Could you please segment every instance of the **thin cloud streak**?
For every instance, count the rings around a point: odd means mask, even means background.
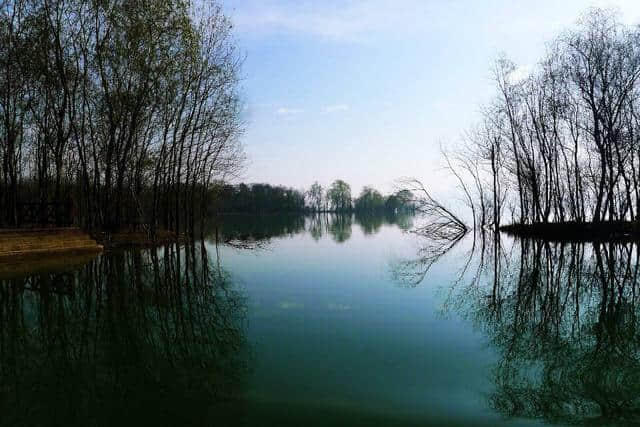
[[[224,5],[234,23],[237,36],[247,53],[246,72],[246,96],[254,111],[244,139],[253,166],[249,172],[252,180],[307,187],[317,180],[328,183],[338,176],[347,179],[357,193],[365,183],[385,190],[399,176],[410,175],[429,180],[436,186],[449,186],[438,162],[438,141],[458,138],[477,125],[482,105],[487,105],[495,94],[491,71],[495,59],[503,53],[519,67],[510,78],[518,80],[526,77],[544,54],[545,45],[573,25],[589,6],[618,9],[622,20],[630,24],[640,22],[640,1],[626,0],[542,0],[532,8],[525,2],[506,0],[475,1],[467,0],[225,0]],[[306,158],[323,159],[328,151],[334,153],[333,162],[305,162]],[[342,104],[348,105],[348,110],[330,108]],[[390,147],[388,140],[397,141]]]
[[[373,33],[387,32],[391,29],[400,30],[421,30],[425,19],[435,5],[419,0],[406,0],[401,4],[385,0],[352,0],[341,3],[340,7],[322,2],[301,1],[292,4],[286,2],[264,1],[250,1],[232,13],[233,21],[241,33],[283,33],[304,34],[332,41],[363,41]],[[416,15],[420,15],[422,19],[416,19]]]
[[[349,110],[349,106],[345,104],[339,104],[335,105],[331,105],[324,107],[323,111],[326,113],[342,112],[347,111]]]
[[[267,34],[304,35],[336,42],[366,42],[376,35],[387,37],[392,35],[404,37],[446,32],[450,27],[473,19],[473,15],[469,11],[478,7],[463,1],[391,0],[347,0],[335,5],[332,1],[322,2],[303,0],[293,2],[270,0],[243,0],[240,7],[233,9],[231,15],[237,29],[240,33],[262,36]],[[535,15],[521,13],[513,19],[486,22],[478,26],[496,32],[498,39],[550,27],[555,31],[561,22],[549,23],[549,16],[543,14]],[[583,10],[591,6],[606,8],[624,9],[623,21],[634,22],[640,17],[640,3],[632,4],[625,0],[593,0],[582,5]],[[483,6],[487,15],[499,17],[503,6],[498,2]],[[519,7],[513,6],[513,12],[519,12]]]
[[[276,112],[279,115],[293,115],[300,114],[304,112],[304,110],[295,108],[279,107]]]

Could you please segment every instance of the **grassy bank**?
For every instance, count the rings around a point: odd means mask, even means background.
[[[601,223],[583,222],[540,223],[528,224],[511,224],[500,227],[500,230],[508,234],[520,237],[537,238],[553,241],[630,241],[640,241],[640,221],[614,221]]]
[[[32,257],[43,259],[59,254],[86,253],[94,253],[102,251],[103,247],[97,243],[86,233],[76,228],[44,228],[40,229],[0,229],[0,260],[6,261],[7,259]]]

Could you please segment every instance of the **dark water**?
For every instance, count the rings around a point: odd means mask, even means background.
[[[640,419],[640,333],[637,309],[639,253],[635,244],[577,244],[466,238],[458,242],[437,242],[407,233],[415,219],[410,217],[292,216],[288,217],[228,217],[202,241],[187,245],[110,253],[91,259],[68,260],[54,272],[39,272],[27,277],[0,269],[0,424],[5,425],[51,426],[152,426],[461,425],[636,425]]]

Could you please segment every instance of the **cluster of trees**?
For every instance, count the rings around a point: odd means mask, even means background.
[[[243,164],[243,153],[237,137],[242,132],[241,107],[237,89],[241,57],[232,38],[232,26],[218,5],[210,2],[197,4],[187,0],[170,1],[0,0],[0,226],[19,226],[24,217],[22,209],[25,204],[36,204],[42,216],[47,206],[72,205],[74,221],[88,229],[116,229],[129,224],[144,223],[178,231],[193,223],[195,213],[202,213],[213,183],[235,175]],[[59,210],[55,209],[56,222],[64,221]]]
[[[365,186],[358,197],[353,198],[350,185],[341,180],[335,180],[326,191],[319,183],[315,182],[306,193],[307,197],[307,205],[308,209],[314,212],[330,211],[339,212],[348,212],[352,211],[361,212],[375,212],[390,211],[394,212],[403,211],[410,211],[414,209],[413,202],[413,195],[411,191],[404,189],[396,192],[387,196],[382,195],[379,191],[369,186]]]
[[[465,148],[447,155],[447,162],[455,173],[474,212],[474,218],[481,226],[492,225],[499,227],[501,220],[510,214],[513,222],[528,224],[573,221],[577,222],[634,221],[640,214],[640,86],[640,28],[623,26],[612,12],[594,8],[584,15],[575,29],[565,32],[549,45],[547,53],[534,71],[523,78],[517,65],[504,58],[497,60],[494,73],[498,95],[492,104],[486,107],[483,122],[468,136]]]
[[[336,180],[326,190],[316,181],[307,191],[303,191],[281,186],[274,186],[267,184],[256,184],[220,185],[216,192],[216,211],[227,213],[252,213],[256,214],[286,212],[381,212],[385,211],[396,212],[402,211],[406,212],[413,209],[413,194],[408,190],[401,190],[385,197],[378,191],[370,187],[364,187],[358,198],[353,198],[350,185],[342,180]]]
[[[281,186],[275,186],[268,184],[244,184],[232,185],[228,184],[220,186],[216,193],[216,211],[226,213],[241,213],[264,214],[283,212],[299,212],[305,210],[305,195],[301,191],[294,189]]]
[[[338,179],[333,182],[330,187],[325,190],[318,182],[314,182],[306,193],[306,199],[308,208],[313,212],[327,212],[331,211],[340,212],[346,212],[351,211],[353,207],[353,203],[350,185],[342,180]]]
[[[365,186],[362,190],[359,196],[354,203],[354,210],[358,212],[377,212],[382,211],[397,212],[402,211],[406,212],[414,209],[414,197],[412,191],[406,189],[400,190],[392,194],[385,196],[371,187]]]

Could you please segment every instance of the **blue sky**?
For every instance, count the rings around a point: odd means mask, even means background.
[[[245,119],[248,125],[242,140],[249,159],[243,182],[264,182],[306,189],[315,180],[326,186],[337,177],[349,182],[356,193],[366,184],[387,192],[392,191],[395,179],[404,176],[418,177],[438,192],[446,192],[452,183],[442,168],[439,148],[441,144],[452,145],[479,120],[479,109],[494,95],[490,70],[494,59],[503,52],[526,72],[543,56],[545,43],[575,23],[581,12],[593,6],[617,9],[622,20],[630,25],[640,22],[640,1],[631,0],[569,1],[551,0],[529,1],[327,0],[223,0],[225,9],[234,22],[237,41],[246,56],[243,72],[242,92],[246,103]]]

